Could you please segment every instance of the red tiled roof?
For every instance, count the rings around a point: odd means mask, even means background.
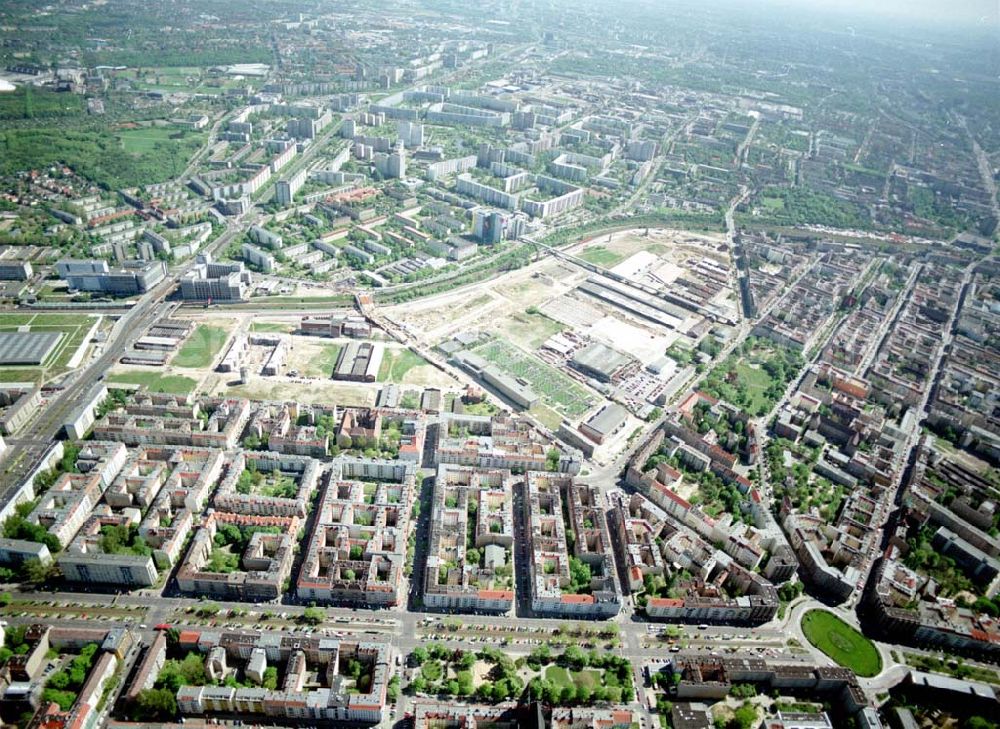
[[[185,630],[180,632],[178,639],[179,643],[183,644],[186,643],[192,643],[196,644],[200,638],[200,632],[192,630]]]
[[[484,599],[511,599],[513,596],[513,592],[508,590],[481,590],[477,592],[477,596]]]
[[[660,607],[683,607],[685,603],[684,599],[676,598],[649,598],[647,602],[647,606]]]

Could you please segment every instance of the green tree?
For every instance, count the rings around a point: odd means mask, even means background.
[[[413,693],[422,693],[426,691],[427,685],[427,681],[420,674],[413,679],[409,685],[409,690]]]
[[[578,671],[587,665],[587,654],[577,645],[570,645],[565,650],[560,659],[561,664]]]
[[[311,606],[304,609],[302,616],[302,621],[310,625],[317,625],[323,622],[326,618],[326,611],[322,608]]]
[[[262,679],[262,685],[264,689],[274,690],[277,688],[278,680],[278,675],[277,668],[273,666],[268,666],[265,670]]]

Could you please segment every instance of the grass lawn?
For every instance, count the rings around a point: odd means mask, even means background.
[[[412,368],[429,364],[423,358],[408,349],[385,349],[377,378],[379,382],[385,382],[402,383],[405,376]]]
[[[156,372],[144,372],[137,371],[115,374],[108,377],[109,382],[140,385],[144,386],[151,392],[170,394],[185,395],[191,393],[197,385],[196,381],[188,377],[177,375],[162,375]]]
[[[610,250],[602,246],[593,246],[588,248],[578,256],[582,259],[593,264],[606,267],[612,267],[624,259],[623,255]]]
[[[538,421],[553,431],[557,430],[562,422],[563,418],[558,412],[540,403],[536,403],[529,411]]]
[[[252,322],[250,329],[254,332],[279,333],[289,333],[293,331],[297,328],[296,325],[290,324],[285,324],[273,322]]]
[[[535,349],[539,347],[551,336],[566,329],[562,324],[541,314],[536,313],[518,312],[504,322],[505,333],[513,340],[521,343],[528,348]]]
[[[171,364],[179,367],[202,368],[210,366],[228,338],[228,331],[222,328],[202,324],[197,327],[172,360]]]
[[[331,377],[339,355],[342,349],[342,345],[336,344],[327,344],[322,346],[320,355],[310,359],[307,364],[302,370],[303,376],[326,378]]]
[[[809,642],[841,666],[852,670],[860,677],[872,677],[878,674],[882,668],[880,655],[872,642],[858,631],[828,611],[815,609],[805,613],[801,622],[802,630]]]
[[[37,383],[41,381],[44,373],[42,369],[35,367],[25,367],[19,366],[0,369],[0,382],[7,383],[13,383],[32,382]]]
[[[784,209],[784,202],[781,198],[765,197],[761,199],[761,203],[766,210],[771,211],[779,211]]]
[[[562,666],[554,665],[549,665],[545,672],[545,678],[561,689],[567,686],[585,686],[591,690],[602,685],[602,679],[601,672],[596,670],[586,669],[582,671],[570,671]]]
[[[186,130],[173,127],[150,126],[119,131],[117,135],[125,151],[131,154],[147,155],[156,153],[165,148],[181,150],[185,148],[189,155],[199,147],[203,140],[203,134],[190,130]]]
[[[748,398],[747,410],[752,413],[768,409],[773,404],[765,393],[772,383],[771,377],[760,367],[754,367],[744,361],[739,361],[735,367],[739,381],[746,390]]]
[[[33,314],[6,313],[0,313],[0,328],[14,327],[27,324],[37,315]]]

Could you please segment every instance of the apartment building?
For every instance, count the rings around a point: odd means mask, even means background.
[[[512,505],[512,479],[510,471],[479,469],[458,466],[440,465],[435,480],[428,552],[425,568],[423,604],[427,607],[437,609],[494,612],[508,612],[513,606],[516,581],[514,573],[514,521]]]
[[[262,602],[276,599],[285,593],[285,583],[290,579],[297,535],[301,523],[298,517],[252,516],[213,511],[205,518],[195,534],[187,554],[176,575],[178,587],[182,592],[198,595],[206,595],[221,599]],[[231,572],[216,572],[206,569],[215,546],[214,538],[221,523],[241,528],[261,527],[270,531],[253,531],[240,558],[241,569]]]
[[[297,596],[303,600],[348,602],[360,604],[393,606],[403,600],[402,579],[410,528],[410,509],[414,494],[415,470],[412,463],[401,461],[373,461],[345,458],[336,460],[316,508],[313,529],[304,556],[296,587]]]
[[[383,721],[388,715],[387,689],[393,670],[393,649],[388,643],[338,640],[302,634],[263,634],[247,631],[183,631],[179,639],[183,649],[207,654],[221,648],[228,664],[248,663],[256,652],[263,651],[265,662],[284,666],[285,681],[277,689],[249,688],[231,688],[224,686],[185,686],[179,689],[176,696],[179,711],[185,716],[217,713],[257,715],[299,722],[347,722],[370,725]],[[359,662],[368,679],[368,690],[350,689],[344,673],[349,662]],[[307,671],[317,677],[319,685],[306,688],[304,682]]]
[[[41,388],[37,386],[26,389],[21,388],[11,389],[5,388],[0,390],[0,432],[4,435],[13,435],[18,431],[36,414],[41,403]]]
[[[167,445],[231,449],[237,444],[251,413],[250,401],[244,399],[226,398],[207,398],[186,409],[176,408],[160,399],[155,400],[151,398],[144,401],[130,403],[120,410],[110,413],[94,424],[93,430],[95,438],[120,442],[129,446],[152,445]],[[202,419],[199,415],[202,405],[211,413],[207,419]]]
[[[128,516],[104,515],[93,515],[83,524],[78,533],[56,560],[64,576],[70,582],[122,585],[126,587],[145,587],[155,584],[158,574],[151,555],[127,551],[131,545],[121,545],[122,552],[106,552],[102,538],[104,527],[130,527],[133,520]]]
[[[527,473],[524,489],[524,528],[529,541],[529,561],[532,610],[538,613],[560,616],[612,617],[620,611],[621,591],[613,557],[610,533],[606,520],[606,504],[602,493],[595,487],[575,483],[571,477],[533,471]]]
[[[446,413],[441,415],[435,454],[435,463],[505,469],[518,472],[543,471],[552,464],[558,473],[574,475],[580,472],[583,458],[579,451],[568,449],[560,450],[556,459],[548,460],[553,447],[552,442],[540,435],[528,421],[507,415],[485,416]]]
[[[314,458],[267,451],[269,452],[240,452],[232,455],[227,464],[226,469],[213,498],[213,505],[221,511],[256,516],[276,516],[305,518],[308,512],[309,501],[319,479],[320,463]],[[242,493],[237,489],[246,470],[278,478],[293,485],[294,496],[267,495],[252,488],[250,493]]]

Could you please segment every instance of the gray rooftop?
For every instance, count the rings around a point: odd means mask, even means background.
[[[624,407],[616,403],[610,403],[594,415],[586,422],[587,426],[599,433],[606,435],[611,433],[627,420],[629,414]]]
[[[600,343],[594,343],[577,352],[572,358],[574,363],[578,366],[606,374],[609,378],[616,371],[631,362],[629,357]]]
[[[0,332],[0,365],[38,365],[46,360],[63,336],[63,332]]]

